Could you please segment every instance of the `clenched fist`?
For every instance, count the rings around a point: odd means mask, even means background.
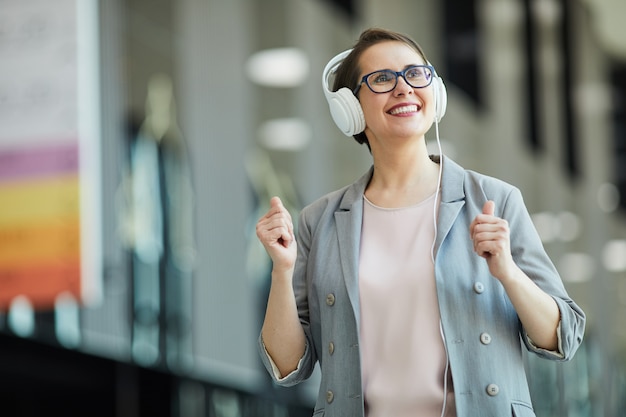
[[[486,259],[491,273],[495,277],[500,280],[504,279],[509,276],[514,267],[514,262],[511,255],[510,244],[510,235],[509,226],[507,221],[494,215],[495,205],[493,201],[487,201],[484,205],[482,213],[478,215],[470,225],[470,236],[473,242],[474,250],[478,255]]]
[[[272,197],[270,201],[270,208],[266,214],[258,220],[256,227],[256,233],[258,238],[263,245],[272,260],[274,270],[288,270],[294,267],[297,255],[297,248],[292,219],[290,213],[284,206],[279,197]]]

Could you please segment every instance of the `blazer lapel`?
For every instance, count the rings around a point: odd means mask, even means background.
[[[351,186],[346,191],[338,209],[335,213],[335,219],[338,236],[340,261],[347,292],[354,312],[357,328],[360,328],[360,304],[358,274],[359,253],[363,212],[363,196],[365,188],[370,179],[374,169],[370,167],[370,170]]]
[[[435,256],[438,251],[441,244],[450,230],[461,209],[465,204],[465,193],[463,188],[465,172],[461,167],[449,158],[444,157],[441,162],[443,165],[443,169],[441,191],[441,201],[438,215],[437,228],[437,233],[435,247]]]

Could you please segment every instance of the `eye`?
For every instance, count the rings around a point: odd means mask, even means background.
[[[413,67],[408,69],[405,73],[405,77],[410,80],[416,80],[427,79],[430,77],[427,73],[427,68],[423,67]]]
[[[384,84],[388,83],[393,82],[395,76],[396,75],[388,71],[380,71],[371,75],[368,79],[369,83],[372,84]]]

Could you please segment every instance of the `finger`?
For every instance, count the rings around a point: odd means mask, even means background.
[[[262,242],[264,246],[269,247],[279,246],[287,248],[295,241],[292,235],[287,228],[283,227],[278,227],[270,229],[260,230],[257,233],[258,239]]]
[[[491,241],[508,240],[509,236],[509,231],[507,222],[501,219],[496,219],[498,220],[490,223],[484,223],[476,224],[473,229],[472,240],[479,242],[484,241]]]
[[[482,212],[484,214],[493,216],[495,211],[495,203],[491,200],[489,200],[484,204]]]
[[[267,214],[267,217],[271,217],[273,215],[277,213],[281,213],[285,215],[289,220],[290,222],[292,221],[290,212],[287,209],[282,202],[282,201],[279,197],[275,196],[270,199],[270,209]]]
[[[270,208],[269,212],[272,213],[281,213],[285,215],[289,220],[291,223],[291,215],[289,211],[284,205],[282,201],[279,197],[275,196],[270,199]]]
[[[483,257],[498,256],[505,253],[506,249],[506,245],[502,241],[496,240],[489,240],[485,241],[482,241],[475,245],[474,249],[477,254]]]
[[[293,227],[290,221],[282,221],[280,226],[274,230],[279,234],[277,238],[277,242],[284,247],[289,247],[294,240]]]
[[[270,245],[277,243],[287,248],[295,239],[293,231],[293,225],[288,214],[283,211],[280,212],[272,214],[268,218],[267,216],[258,221],[256,229],[257,237],[263,242]]]
[[[476,254],[481,257],[486,259],[492,256],[492,252],[489,250],[482,247],[482,245],[474,249],[476,253]]]
[[[293,233],[293,226],[288,216],[279,213],[266,218],[262,218],[257,224],[257,231],[263,233],[267,233],[272,232],[281,231],[281,234],[286,233]]]
[[[271,231],[270,235],[272,239],[272,241],[286,248],[290,246],[294,240],[293,235],[287,228],[281,227],[283,228],[278,228]]]
[[[472,222],[469,228],[471,241],[477,239],[479,234],[487,231],[488,223],[485,223],[492,219],[484,214],[478,214]]]
[[[474,239],[475,230],[477,223],[478,225],[476,217],[471,223],[469,227],[469,231],[470,237],[471,240],[475,240]]]
[[[476,237],[476,234],[479,233],[479,229],[483,228],[479,227],[481,225],[494,222],[494,220],[497,221],[495,218],[495,204],[492,200],[488,200],[483,206],[482,213],[478,214],[474,219],[470,225],[469,229],[470,233],[470,237],[473,241]]]
[[[498,251],[499,246],[499,241],[495,239],[495,236],[489,233],[480,233],[474,241],[474,251],[481,256],[486,257]]]
[[[284,207],[284,206],[281,200],[278,196],[273,196],[270,200],[270,206],[271,208],[278,207]]]

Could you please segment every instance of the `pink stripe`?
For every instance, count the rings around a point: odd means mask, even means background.
[[[69,173],[78,172],[78,143],[65,143],[48,146],[41,146],[25,149],[8,149],[4,150],[0,149],[0,181],[4,181]]]

